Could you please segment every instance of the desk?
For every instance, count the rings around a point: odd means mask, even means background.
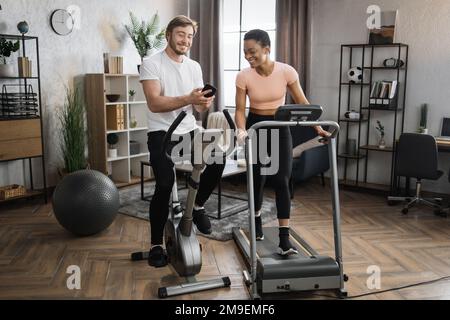
[[[238,166],[237,161],[233,160],[227,159],[225,167],[223,172],[222,177],[223,178],[232,176],[246,172],[246,167]],[[222,214],[222,196],[234,199],[247,201],[247,198],[243,198],[232,195],[222,193],[221,186],[221,181],[219,181],[218,186],[218,192],[213,192],[218,195],[218,206],[217,215],[208,214],[209,217],[219,220],[223,218],[221,214]],[[176,170],[184,173],[188,175],[192,172],[192,166],[189,162],[184,164],[179,164],[175,165]],[[234,209],[231,213],[226,216],[228,217],[234,215],[248,208],[248,204],[245,204]]]
[[[441,152],[450,152],[450,141],[436,140],[437,145],[438,147],[438,151]]]

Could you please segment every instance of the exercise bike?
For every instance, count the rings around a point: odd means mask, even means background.
[[[205,151],[211,157],[215,155],[214,151],[209,147],[214,140],[205,142],[205,138],[210,137],[212,139],[223,134],[223,130],[215,129],[208,129],[206,130],[196,130],[191,143],[191,162],[193,169],[188,182],[188,194],[184,212],[178,200],[176,177],[172,192],[172,198],[171,213],[165,226],[164,239],[169,262],[176,271],[180,277],[186,277],[187,282],[183,284],[167,287],[162,287],[158,289],[158,297],[161,298],[219,288],[231,286],[231,282],[229,277],[225,277],[203,281],[196,281],[195,276],[200,272],[202,265],[201,245],[197,238],[193,222],[193,211],[195,200],[199,185],[201,173],[206,166]],[[182,111],[169,128],[164,138],[163,149],[169,161],[173,161],[169,154],[169,149],[173,133],[186,116],[186,112]],[[136,252],[131,255],[131,259],[134,261],[144,260],[148,259],[148,252]],[[226,109],[223,112],[231,130],[235,131],[235,125]],[[229,143],[227,150],[222,152],[223,160],[233,151],[234,143]],[[201,161],[193,161],[200,159],[194,153],[201,152]]]

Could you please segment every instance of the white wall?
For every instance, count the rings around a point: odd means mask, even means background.
[[[351,43],[367,43],[368,35],[366,21],[369,16],[366,12],[369,5],[375,4],[380,6],[382,11],[398,10],[397,31],[396,42],[409,44],[409,61],[405,126],[405,132],[416,132],[419,121],[419,108],[422,103],[428,103],[430,108],[428,126],[431,134],[438,135],[442,117],[450,117],[450,0],[312,0],[312,49],[310,102],[324,105],[326,118],[336,120],[338,109],[340,45]],[[372,152],[369,164],[369,182],[389,184],[390,155]],[[440,153],[439,166],[446,174],[437,182],[425,182],[424,189],[432,191],[449,193],[450,185],[447,180],[450,163],[450,154]],[[393,128],[392,113],[376,112],[374,116],[384,122],[387,132],[387,137],[392,137]],[[372,137],[376,135],[373,123],[370,128]],[[350,170],[350,177],[355,174]],[[340,172],[344,171],[341,165]],[[389,145],[393,142],[388,140]]]
[[[85,73],[99,73],[103,72],[102,54],[109,51],[112,55],[124,55],[124,73],[137,73],[136,65],[140,63],[140,58],[131,41],[126,34],[123,25],[128,22],[130,9],[141,19],[149,19],[157,10],[161,19],[161,27],[165,27],[170,19],[177,14],[187,14],[187,0],[132,0],[128,1],[114,0],[39,0],[4,0],[0,3],[2,7],[0,14],[0,34],[18,34],[16,26],[19,21],[26,20],[30,27],[29,36],[39,36],[42,97],[44,124],[45,150],[48,185],[55,185],[58,178],[56,169],[61,163],[59,159],[57,146],[59,141],[56,126],[56,110],[64,104],[65,86],[73,86],[74,79],[80,79]],[[81,29],[73,31],[69,36],[59,36],[52,31],[49,22],[49,18],[54,9],[66,8],[70,5],[77,5],[81,10]],[[21,160],[7,163],[0,163],[0,185],[16,183],[23,183],[23,165]],[[40,161],[36,160],[33,166],[36,172],[40,172]],[[42,180],[38,173],[34,178],[38,185]]]

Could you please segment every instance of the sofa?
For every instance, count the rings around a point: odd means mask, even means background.
[[[305,127],[293,126],[295,127],[290,127],[293,145],[293,164],[290,184],[291,188],[291,196],[293,196],[295,184],[303,182],[317,175],[321,175],[323,185],[325,185],[324,178],[324,173],[330,169],[329,160],[328,146],[323,144],[318,141],[319,138],[313,128],[309,127]],[[328,129],[324,127],[325,130]]]

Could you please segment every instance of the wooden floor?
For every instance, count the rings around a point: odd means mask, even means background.
[[[53,215],[51,205],[42,205],[37,201],[19,203],[0,207],[0,299],[156,299],[157,287],[176,284],[184,281],[169,267],[157,269],[149,267],[146,262],[130,262],[129,257],[132,251],[149,249],[148,222],[119,214],[113,224],[105,231],[98,235],[85,238],[75,238],[59,226]],[[381,290],[435,279],[450,275],[450,218],[436,217],[428,208],[416,208],[411,210],[408,216],[401,215],[399,206],[389,207],[383,197],[374,195],[341,191],[342,233],[345,272],[350,278],[346,285],[350,296],[373,292],[367,287],[368,267],[379,266],[381,273]],[[318,252],[333,255],[330,190],[313,182],[296,188],[291,224]],[[232,241],[220,242],[200,237],[203,248],[203,268],[197,279],[206,279],[219,276],[230,276],[233,285],[229,288],[182,296],[175,299],[248,299],[249,295],[242,282],[241,271],[244,264],[236,246]],[[450,299],[450,281],[441,281],[435,283],[396,291],[367,296],[360,299]],[[81,290],[67,290],[66,283],[68,276],[67,267],[75,264],[81,268]],[[318,292],[319,296],[309,293],[281,296],[280,298],[326,299],[322,295],[332,295],[328,292]],[[267,197],[274,196],[268,190]]]

